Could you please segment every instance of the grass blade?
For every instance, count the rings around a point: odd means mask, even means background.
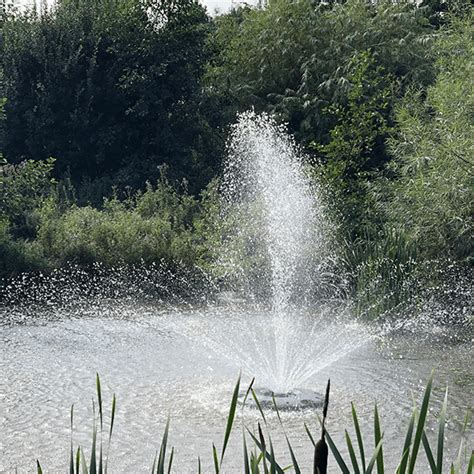
[[[201,460],[199,456],[198,457],[198,474],[201,474],[202,473]]]
[[[380,421],[377,404],[375,404],[374,411],[374,430],[375,444],[377,448],[382,438],[381,428]],[[377,457],[377,474],[384,474],[384,470],[383,451],[382,444],[380,447]]]
[[[81,450],[79,446],[76,453],[76,474],[79,474],[80,462]]]
[[[152,474],[155,474],[156,473],[157,465],[157,460],[158,454],[159,453],[155,452],[154,461],[153,460],[152,470]]]
[[[431,374],[426,387],[425,391],[417,424],[413,446],[408,469],[408,474],[413,474],[416,462],[416,460],[422,437],[424,430],[432,386],[433,374]]]
[[[351,440],[351,439],[347,430],[345,430],[345,436],[346,442],[350,456],[352,464],[354,471],[355,474],[360,474],[360,471]]]
[[[359,449],[362,466],[362,471],[365,472],[366,468],[365,454],[364,449],[363,440],[360,428],[356,411],[355,407],[353,403],[351,403],[351,407],[353,422],[356,434]]]
[[[37,474],[43,474],[43,472],[40,464],[38,460],[36,461],[37,467]]]
[[[240,387],[241,375],[239,375],[233,394],[227,422],[223,445],[221,455],[220,463],[222,463],[229,438],[231,433],[236,411],[237,403],[239,392]]]

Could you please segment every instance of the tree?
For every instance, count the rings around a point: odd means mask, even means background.
[[[451,17],[449,31],[440,37],[437,43],[438,58],[437,63],[438,76],[436,82],[427,91],[426,95],[417,91],[410,92],[397,110],[397,119],[399,131],[390,144],[395,159],[388,168],[384,176],[373,190],[388,221],[388,226],[402,229],[411,241],[417,243],[421,254],[427,257],[449,257],[459,260],[468,261],[472,259],[473,212],[474,144],[474,128],[472,118],[474,107],[474,86],[472,81],[474,49],[473,36],[473,12],[462,18]]]
[[[207,120],[200,112],[201,90],[200,82],[208,56],[206,42],[209,20],[203,8],[195,0],[170,0],[142,2],[138,0],[62,0],[55,9],[41,14],[32,13],[6,19],[1,50],[7,97],[5,153],[10,162],[19,162],[28,158],[44,160],[51,156],[56,158],[55,176],[70,175],[76,184],[84,180],[102,180],[110,185],[140,187],[146,180],[158,178],[160,165],[168,163],[170,179],[187,179],[192,190],[199,190],[210,179],[209,170],[218,158]]]

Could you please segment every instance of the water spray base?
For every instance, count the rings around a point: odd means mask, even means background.
[[[262,409],[275,409],[273,398],[273,396],[279,411],[296,411],[305,409],[322,407],[324,400],[324,396],[323,395],[308,389],[295,389],[284,393],[274,392],[266,388],[256,388],[254,391]],[[250,393],[245,403],[245,407],[257,409],[258,407],[253,397]],[[245,392],[241,392],[239,395],[239,402],[241,406],[244,402]]]

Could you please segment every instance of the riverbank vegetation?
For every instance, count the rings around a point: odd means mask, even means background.
[[[362,305],[368,292],[387,295],[373,312],[382,312],[405,298],[407,276],[416,269],[432,267],[418,262],[441,261],[469,270],[472,266],[473,140],[473,15],[470,2],[365,2],[358,0],[331,2],[271,0],[259,8],[243,6],[213,17],[196,1],[62,0],[50,11],[3,15],[0,24],[0,149],[3,155],[0,173],[0,277],[7,278],[24,271],[46,271],[71,263],[83,265],[99,262],[106,265],[151,263],[164,260],[211,268],[217,235],[214,223],[219,217],[218,184],[228,131],[237,114],[249,108],[274,114],[288,129],[305,152],[308,166],[327,194],[332,219],[338,223],[342,262]],[[433,286],[436,275],[418,271],[417,278]]]
[[[367,444],[367,433],[362,434],[356,406],[351,404],[354,438],[345,430],[346,447],[338,447],[330,434],[330,417],[326,422],[329,406],[330,383],[328,382],[322,416],[315,414],[317,427],[304,426],[310,444],[314,450],[314,461],[311,466],[304,466],[298,461],[289,438],[285,433],[288,450],[286,454],[275,450],[272,440],[272,429],[263,409],[253,388],[253,380],[245,393],[241,391],[240,376],[233,392],[221,450],[213,443],[209,455],[210,462],[205,463],[209,470],[212,462],[214,474],[222,473],[229,440],[236,430],[236,418],[240,415],[243,445],[242,470],[247,474],[269,473],[280,474],[284,472],[326,474],[328,466],[336,466],[344,474],[352,472],[369,474],[376,471],[380,474],[386,472],[387,453],[384,449],[384,434],[377,404],[374,408],[373,433],[369,434],[375,443],[373,448]],[[430,402],[433,380],[432,375],[427,383],[419,407],[415,406],[407,424],[407,432],[396,458],[397,462],[396,474],[413,474],[420,464],[425,464],[424,471],[439,474],[448,467],[452,474],[472,474],[474,466],[474,453],[471,447],[465,444],[463,432],[456,459],[450,460],[445,450],[445,431],[448,413],[448,389],[438,413],[434,433],[427,434],[432,411]],[[117,398],[113,395],[110,416],[105,415],[100,378],[96,375],[97,398],[94,402],[91,453],[86,459],[86,448],[74,445],[73,439],[74,419],[74,405],[71,409],[71,439],[69,459],[69,473],[74,474],[85,473],[90,474],[107,473],[109,457],[117,407]],[[170,422],[169,417],[152,466],[152,474],[161,474],[173,472],[178,454],[169,442]],[[245,406],[249,396],[253,398],[262,418],[256,428],[248,426],[245,420]],[[273,408],[283,431],[284,427],[274,395]],[[203,462],[200,456],[196,460],[196,472],[201,473],[203,469]],[[37,460],[37,473],[42,474],[42,465]],[[109,421],[109,427],[104,426],[106,417]]]

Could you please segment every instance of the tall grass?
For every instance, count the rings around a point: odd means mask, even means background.
[[[309,427],[305,423],[304,428],[314,451],[314,462],[312,468],[304,468],[299,464],[283,424],[275,398],[273,397],[274,409],[285,436],[292,464],[283,466],[276,460],[279,454],[275,451],[265,413],[254,390],[252,380],[241,403],[242,419],[243,473],[248,474],[275,474],[311,472],[315,474],[326,474],[328,463],[334,463],[343,474],[370,474],[376,470],[377,474],[387,473],[384,460],[384,436],[377,406],[374,407],[373,437],[375,441],[374,449],[369,448],[360,429],[359,419],[355,405],[351,404],[353,426],[357,440],[352,440],[347,429],[345,431],[345,440],[349,459],[336,444],[326,426],[329,403],[329,380],[327,387],[322,419],[317,415],[321,428],[321,435],[317,442]],[[438,418],[438,428],[435,443],[430,442],[426,434],[426,422],[429,411],[433,382],[432,374],[426,385],[420,406],[415,406],[408,421],[405,437],[400,442],[399,460],[395,474],[413,474],[420,456],[424,451],[431,474],[442,474],[445,463],[444,448],[448,393],[447,389]],[[70,407],[71,432],[69,474],[106,474],[108,470],[109,451],[113,432],[116,408],[116,398],[114,393],[111,406],[110,425],[105,431],[107,440],[103,443],[104,423],[104,414],[100,379],[97,373],[96,378],[97,400],[93,402],[93,423],[90,459],[88,464],[85,449],[81,446],[74,447],[73,436],[74,406]],[[222,466],[232,432],[239,402],[241,380],[240,375],[233,392],[221,450],[213,442],[211,453],[215,474],[223,472]],[[169,445],[170,421],[168,417],[161,441],[160,447],[155,456],[151,469],[153,474],[168,474],[172,472],[175,452],[174,447]],[[461,443],[457,461],[450,463],[449,474],[473,474],[474,464],[474,451]],[[244,411],[248,396],[253,397],[262,419],[257,425],[257,429],[253,430],[245,424]],[[201,457],[197,458],[197,472],[202,473]],[[43,470],[37,459],[37,474],[42,474]],[[462,467],[463,453],[466,458],[467,467]],[[329,459],[329,451],[332,455],[333,459]]]

